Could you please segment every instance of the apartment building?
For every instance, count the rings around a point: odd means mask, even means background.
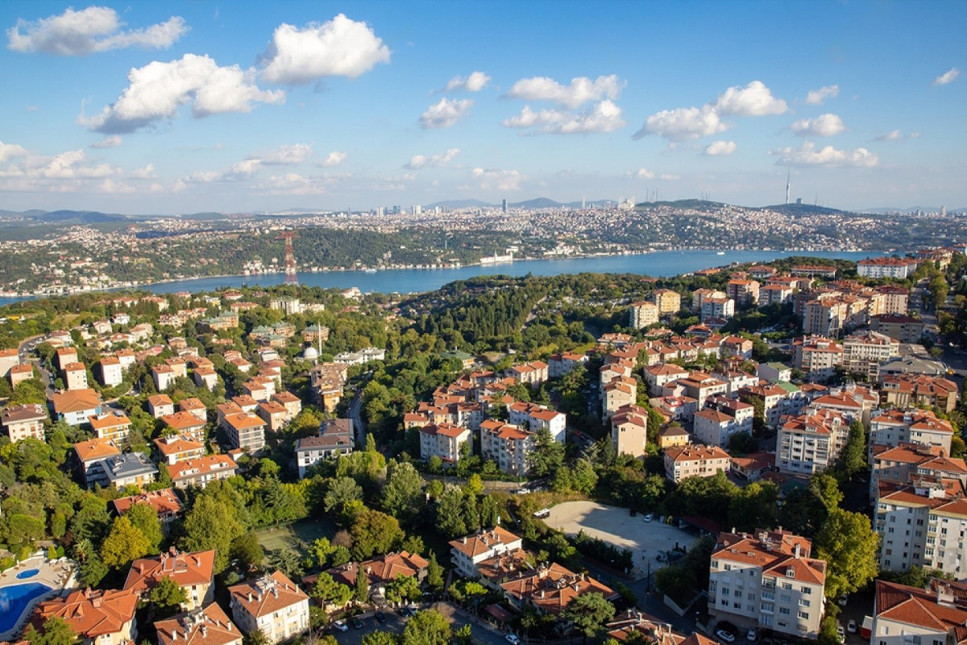
[[[0,418],[4,429],[8,435],[11,443],[16,443],[31,436],[40,441],[45,441],[45,424],[48,419],[47,408],[39,404],[9,405],[1,411]]]
[[[212,602],[214,593],[213,577],[216,551],[210,550],[188,553],[179,551],[173,547],[168,551],[154,557],[136,559],[132,563],[122,589],[133,591],[143,598],[165,578],[169,578],[185,591],[186,600],[180,606],[185,611],[198,609]]]
[[[244,633],[250,634],[256,630],[262,631],[267,645],[273,645],[307,632],[309,628],[309,597],[283,573],[277,571],[258,579],[229,587],[230,607],[235,621]]]
[[[827,410],[806,414],[787,420],[780,428],[777,438],[777,453],[776,464],[780,472],[784,474],[810,476],[815,473],[822,472],[836,462],[848,438],[849,424],[838,412]]]
[[[695,444],[670,448],[665,450],[664,457],[665,474],[669,480],[677,483],[686,478],[695,476],[708,478],[714,476],[720,471],[728,473],[730,466],[730,455],[719,447]]]
[[[634,329],[641,329],[653,324],[658,324],[660,316],[660,308],[655,304],[644,301],[631,303],[629,310],[629,326]]]
[[[937,417],[932,411],[911,408],[909,409],[893,409],[884,411],[871,419],[869,441],[871,447],[875,445],[895,447],[903,443],[911,443],[939,447],[945,455],[950,455],[953,428],[949,421]]]
[[[794,356],[793,365],[804,372],[805,378],[810,381],[825,382],[834,376],[837,367],[843,364],[843,349],[842,345],[823,336],[812,335],[795,339],[793,343]]]
[[[422,459],[429,459],[435,456],[440,457],[445,463],[456,463],[460,456],[462,446],[472,440],[472,432],[468,429],[448,423],[431,424],[420,428],[420,454]]]
[[[484,460],[492,460],[502,472],[519,477],[527,476],[529,468],[528,458],[535,446],[535,434],[520,427],[495,420],[485,420],[480,425],[481,453]]]
[[[899,341],[883,334],[872,331],[866,331],[847,336],[843,341],[843,368],[851,373],[860,374],[873,378],[879,374],[879,364],[899,355]]]
[[[652,297],[654,304],[659,308],[659,315],[672,314],[677,313],[681,308],[681,295],[675,291],[667,289],[659,289],[653,292]]]
[[[619,408],[611,418],[611,439],[617,455],[627,454],[637,458],[642,458],[646,455],[648,420],[648,411],[641,407],[636,405],[629,405]]]

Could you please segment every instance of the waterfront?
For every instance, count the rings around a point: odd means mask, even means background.
[[[500,274],[512,276],[536,275],[543,276],[584,273],[628,273],[659,278],[683,274],[711,267],[757,262],[764,263],[790,256],[798,256],[855,261],[882,254],[870,251],[810,251],[741,251],[685,250],[681,251],[665,251],[643,254],[615,255],[546,260],[528,260],[502,264],[473,265],[456,268],[421,269],[391,269],[372,272],[357,270],[298,274],[300,284],[313,287],[347,289],[356,286],[362,293],[414,293],[431,291],[451,282],[479,276]],[[229,287],[254,286],[275,286],[284,284],[284,273],[274,273],[261,275],[212,277],[172,281],[130,288],[161,294],[180,292],[207,292]],[[30,298],[4,298],[0,303],[5,304]]]

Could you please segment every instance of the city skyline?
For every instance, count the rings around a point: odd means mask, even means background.
[[[474,198],[497,204],[547,197],[557,201],[704,198],[751,206],[784,203],[791,182],[790,200],[856,210],[878,207],[966,207],[963,110],[965,49],[955,28],[967,19],[967,4],[960,2],[764,3],[495,2],[329,3],[186,2],[77,4],[15,1],[0,4],[5,91],[0,98],[0,208],[10,210],[74,208],[133,214],[362,209]]]

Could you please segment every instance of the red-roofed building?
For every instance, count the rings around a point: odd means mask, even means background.
[[[230,604],[234,620],[242,631],[249,634],[257,630],[262,632],[268,645],[273,645],[306,632],[309,628],[309,597],[287,577],[282,573],[277,571],[261,578],[229,587]]]
[[[211,550],[188,553],[179,552],[173,546],[170,551],[155,557],[138,559],[133,562],[122,589],[133,591],[143,598],[148,593],[164,578],[170,578],[186,592],[186,600],[181,606],[186,611],[199,608],[211,602],[214,594],[213,574],[216,552]]]
[[[431,424],[420,428],[420,450],[421,458],[428,459],[434,456],[440,457],[444,462],[456,463],[460,456],[462,446],[472,439],[472,432],[468,429],[448,423]]]
[[[136,504],[145,504],[153,508],[157,514],[164,534],[168,536],[172,524],[179,518],[182,512],[182,503],[170,487],[162,490],[146,492],[135,495],[112,500],[111,504],[114,512],[119,516],[123,516]]]
[[[688,477],[713,477],[720,471],[728,474],[730,466],[730,455],[719,447],[696,444],[669,448],[664,452],[664,461],[666,477],[676,483]]]
[[[156,621],[154,625],[156,629],[159,645],[242,645],[243,634],[232,622],[217,603],[212,603],[203,609],[199,608],[190,612],[177,615],[168,619]]]
[[[824,410],[811,414],[805,414],[786,420],[781,427],[777,439],[777,451],[776,464],[780,472],[785,474],[809,476],[824,471],[836,462],[848,438],[849,423],[839,412]]]
[[[481,453],[483,459],[495,462],[500,470],[504,473],[519,477],[527,476],[529,461],[528,457],[535,447],[535,434],[518,426],[501,422],[497,420],[487,420],[480,423]]]
[[[784,531],[760,531],[753,534],[720,533],[711,557],[708,596],[708,612],[717,621],[726,620],[741,628],[768,629],[801,638],[816,639],[824,611],[824,592],[827,562],[810,557],[811,541]]]
[[[874,598],[873,621],[870,642],[877,645],[903,645],[918,641],[924,645],[960,645],[967,642],[967,609],[963,600],[965,591],[963,583],[932,579],[928,590],[877,580]]]
[[[418,554],[402,551],[397,553],[390,553],[359,563],[349,563],[326,571],[334,580],[354,589],[359,572],[361,569],[369,582],[370,598],[383,600],[386,586],[401,575],[408,578],[414,578],[421,582],[426,578],[428,561]],[[306,579],[307,584],[315,581]]]
[[[226,454],[214,454],[177,462],[168,466],[169,473],[175,488],[185,489],[191,486],[196,486],[203,488],[211,481],[224,479],[234,476],[237,471],[237,464],[231,456]]]
[[[137,641],[137,629],[135,617],[138,601],[137,594],[129,590],[93,590],[89,588],[71,592],[64,596],[40,603],[35,610],[31,620],[39,628],[46,621],[53,617],[61,618],[85,645],[128,645]]]

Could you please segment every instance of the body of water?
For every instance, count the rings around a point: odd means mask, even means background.
[[[543,276],[585,273],[626,273],[659,277],[673,276],[713,267],[754,262],[764,263],[792,255],[855,261],[882,254],[871,252],[848,252],[844,251],[814,252],[689,250],[685,251],[665,251],[642,254],[547,260],[518,261],[505,264],[468,266],[448,269],[393,269],[374,272],[358,271],[340,271],[298,274],[299,283],[306,286],[347,289],[356,286],[362,293],[414,293],[432,291],[448,283],[473,277],[500,274],[514,276],[534,275]],[[143,286],[145,290],[160,294],[179,292],[207,292],[229,287],[254,286],[276,286],[284,283],[284,275],[280,273],[254,276],[228,276],[175,281]],[[23,298],[14,298],[2,302],[13,302]]]
[[[50,592],[52,588],[40,583],[25,583],[0,588],[0,634],[7,632],[17,625],[23,614],[33,600]]]

